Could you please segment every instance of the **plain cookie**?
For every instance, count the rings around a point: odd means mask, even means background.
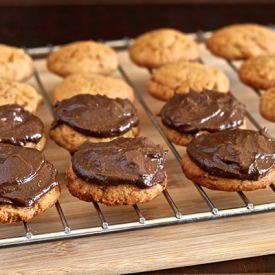
[[[87,74],[91,74],[95,73],[102,74],[106,75],[111,74],[117,69],[118,65],[118,59],[115,51],[106,45],[92,41],[81,41],[68,44],[64,46],[58,50],[52,53],[48,56],[47,63],[48,69],[53,72],[63,77],[74,74],[82,73]]]
[[[40,94],[38,94],[36,90],[31,86],[30,85],[17,82],[8,80],[3,78],[0,78],[0,105],[13,104],[17,104],[21,106],[25,109],[30,112],[35,112],[40,104],[42,103],[42,98]]]
[[[18,81],[22,81],[28,79],[33,74],[34,70],[34,65],[32,60],[29,55],[26,54],[22,49],[6,45],[0,44],[0,77],[2,77],[9,80]]]
[[[111,185],[113,184],[106,185],[94,183],[87,182],[81,179],[74,173],[72,168],[70,167],[67,172],[67,176],[68,182],[67,186],[71,194],[76,197],[80,199],[89,202],[93,202],[91,201],[102,203],[106,205],[112,206],[123,205],[132,205],[140,203],[144,203],[150,201],[160,194],[166,187],[167,183],[166,179],[162,184],[157,184],[149,188],[140,188],[136,186],[128,184],[121,184]]]
[[[251,58],[257,56],[271,54],[275,53],[275,32],[269,28],[261,25],[253,24],[235,24],[220,29],[214,32],[210,38],[206,40],[206,44],[208,48],[211,52],[217,56],[224,58],[228,60],[239,60]]]
[[[91,75],[83,74],[75,74],[67,77],[60,83],[55,87],[52,93],[52,101],[54,106],[58,102],[71,97],[80,94],[88,94],[97,95],[95,94],[105,95],[110,98],[118,98],[129,99],[130,101],[134,101],[134,94],[132,88],[124,81],[122,79],[104,76],[92,74]]]
[[[239,72],[239,76],[242,82],[254,88],[259,89],[268,89],[275,86],[275,54],[271,55],[268,55],[255,57],[247,60],[241,65]]]
[[[215,68],[205,65],[197,63],[192,63],[186,62],[180,61],[182,62],[170,63],[165,65],[159,68],[152,74],[150,79],[147,84],[147,87],[150,94],[158,99],[166,101],[172,97],[176,93],[187,93],[191,88],[195,91],[200,92],[206,89],[211,90],[222,92],[228,92],[230,87],[229,81],[223,72]]]
[[[260,103],[260,112],[263,117],[270,121],[275,122],[275,87],[268,89],[262,96],[261,94]]]
[[[191,38],[185,34],[179,31],[172,29],[158,29],[143,34],[136,38],[133,44],[129,50],[130,57],[134,63],[140,66],[150,68],[156,68],[168,63],[172,62],[181,61],[194,61],[198,59],[200,54],[198,45],[195,40]]]

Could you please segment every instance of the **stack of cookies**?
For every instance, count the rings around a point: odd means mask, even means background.
[[[255,24],[236,24],[221,29],[213,33],[213,34],[207,41],[207,46],[212,53],[227,60],[240,60],[244,61],[239,70],[239,76],[242,82],[251,87],[256,89],[260,89],[264,91],[260,99],[260,112],[263,117],[271,121],[275,122],[275,42],[275,32],[267,27]]]

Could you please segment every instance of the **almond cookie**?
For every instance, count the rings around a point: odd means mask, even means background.
[[[275,122],[275,87],[273,87],[266,91],[260,98],[260,112],[263,117],[270,121]]]
[[[191,90],[189,93],[183,94],[175,94],[163,107],[160,112],[161,119],[164,126],[164,130],[169,140],[174,143],[180,145],[185,146],[189,144],[198,132],[204,131],[211,132],[216,132],[240,127],[244,125],[245,110],[245,106],[234,98],[230,93],[218,93],[214,91],[206,90],[200,93]]]
[[[47,60],[47,65],[49,70],[57,74],[62,77],[68,76],[69,75],[82,73],[87,74],[91,74],[96,73],[106,75],[111,74],[117,70],[118,64],[118,59],[115,51],[106,45],[92,41],[82,41],[78,42],[75,42],[64,46],[58,50],[50,54]]]
[[[12,105],[4,105],[0,106],[0,143],[6,143],[26,147],[30,148],[34,148],[38,150],[43,150],[45,146],[46,142],[46,136],[44,132],[44,126],[41,120],[36,116],[25,110],[19,105],[14,104]]]
[[[9,223],[19,221],[23,221],[27,222],[40,213],[43,212],[55,204],[60,195],[60,187],[56,180],[57,171],[52,164],[45,159],[41,152],[37,150],[8,144],[0,143],[0,152],[1,150],[0,160],[0,222],[5,223]]]
[[[198,136],[188,145],[186,153],[182,160],[182,167],[186,177],[193,181],[193,182],[214,190],[229,191],[251,191],[267,187],[275,181],[275,140],[267,135],[265,131],[260,132],[249,130],[234,129],[208,134],[202,134]]]
[[[140,66],[150,68],[156,68],[168,63],[172,62],[183,61],[196,61],[199,57],[199,49],[198,45],[195,40],[191,38],[185,34],[179,31],[172,29],[158,29],[143,34],[136,38],[133,44],[129,50],[130,57],[133,62]]]
[[[55,109],[56,117],[50,131],[51,138],[58,144],[73,153],[84,141],[88,140],[94,143],[99,142],[108,142],[120,136],[129,137],[134,137],[138,135],[138,127],[139,121],[135,107],[129,100],[116,98],[117,99],[111,99],[101,95],[81,94],[57,103]]]
[[[254,88],[259,89],[267,89],[275,86],[275,54],[271,55],[267,55],[255,57],[247,60],[241,65],[239,72],[239,76],[242,82]]]
[[[55,87],[52,93],[52,100],[54,105],[59,101],[72,97],[79,94],[88,94],[97,95],[95,94],[105,95],[110,98],[120,98],[129,99],[130,101],[134,101],[134,94],[132,88],[124,81],[122,79],[109,77],[98,75],[90,75],[78,74],[76,75],[72,75],[67,77],[60,83]]]
[[[18,48],[0,44],[0,77],[2,77],[6,79],[16,81],[20,81],[28,79],[33,74],[34,70],[34,65],[32,60],[29,55],[26,54],[23,50]]]
[[[166,188],[167,178],[164,168],[165,157],[166,153],[160,145],[156,145],[147,138],[143,137],[133,139],[125,138],[119,138],[110,142],[93,144],[89,142],[85,142],[74,154],[72,158],[72,164],[67,173],[68,184],[67,187],[72,195],[82,200],[90,202],[93,201],[112,206],[121,205],[130,205],[147,202],[151,200],[159,194]]]
[[[156,69],[148,82],[147,87],[150,94],[158,99],[166,101],[172,97],[176,93],[187,93],[191,89],[197,92],[201,92],[205,89],[212,90],[225,93],[229,91],[229,81],[223,72],[215,68],[205,65],[197,63],[192,63],[186,62],[180,61],[182,62],[170,63]]]
[[[214,54],[220,57],[224,58],[228,60],[239,60],[251,58],[257,56],[271,54],[275,54],[275,32],[272,30],[264,26],[255,24],[235,24],[220,29],[213,33],[211,37],[206,40],[206,44],[209,50]]]
[[[40,94],[38,94],[36,90],[31,86],[30,85],[17,82],[8,80],[3,78],[0,78],[0,106],[2,105],[13,104],[17,104],[21,106],[26,110],[30,112],[35,112],[40,104],[42,103],[42,98]]]

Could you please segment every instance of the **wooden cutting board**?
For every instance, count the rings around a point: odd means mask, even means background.
[[[37,244],[0,249],[0,274],[10,272],[21,272],[27,274],[36,274],[40,272],[44,274],[65,273],[83,274],[87,273],[110,274],[144,271],[177,267],[248,257],[270,254],[275,253],[275,232],[274,228],[275,212],[252,215],[242,216],[185,224],[110,234]],[[55,164],[58,170],[63,192],[60,201],[70,227],[74,229],[100,226],[99,219],[92,205],[74,198],[67,192],[64,174],[70,162],[69,154],[49,140],[45,152],[47,158]],[[208,207],[195,188],[184,176],[179,165],[170,151],[167,158],[168,187],[169,192],[183,214],[189,214],[209,211]],[[260,123],[270,129],[271,135],[275,136],[275,124],[270,123],[260,117],[258,110],[259,98],[252,90],[241,84],[233,70],[223,60],[212,57],[202,45],[203,60],[207,63],[221,69],[229,76],[233,94],[243,102],[247,104],[247,108]],[[137,67],[130,62],[126,51],[119,51],[120,63],[138,89],[142,94],[154,114],[158,113],[163,103],[149,96],[146,91],[146,82],[149,76],[148,71]],[[38,234],[63,230],[55,208],[53,208],[35,218],[29,225],[33,233]],[[171,216],[174,215],[163,195],[161,195],[152,202],[139,206],[143,214],[147,220]],[[131,207],[108,207],[102,206],[101,208],[107,220],[110,225],[125,222],[132,222],[137,220],[136,214]],[[245,204],[236,193],[217,192],[205,190],[219,209],[241,207]],[[140,105],[136,102],[141,121],[141,134],[152,138],[156,143],[160,143],[167,147]],[[48,72],[45,65],[45,60],[41,59],[35,62],[46,88],[50,92],[61,79]],[[245,193],[255,205],[265,203],[275,202],[275,194],[269,189]],[[0,238],[19,236],[25,235],[24,226],[20,223],[13,225],[0,225]],[[45,103],[38,113],[48,129],[53,118]],[[30,79],[30,83],[37,87],[35,79]],[[185,149],[177,147],[182,155]]]

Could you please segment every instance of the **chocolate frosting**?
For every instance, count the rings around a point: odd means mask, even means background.
[[[54,187],[58,185],[56,178],[57,172],[53,165],[47,161],[45,159],[41,152],[35,149],[21,147],[2,143],[4,144],[0,144],[0,204],[8,204],[18,206],[30,207],[42,197],[46,193]]]
[[[0,106],[0,143],[8,143],[16,145],[24,146],[27,142],[38,143],[43,135],[43,124],[41,120],[37,117],[29,112],[25,110],[20,106],[16,104],[6,105]]]
[[[245,106],[239,102],[229,93],[223,93],[207,90],[200,93],[190,90],[189,93],[183,94],[176,94],[165,104],[160,113],[163,124],[183,134],[194,134],[200,131],[206,131],[213,132],[235,128],[243,124],[245,113]]]
[[[131,102],[127,99],[115,98],[117,99],[111,99],[105,96],[97,95],[81,94],[57,103],[55,109],[56,113],[56,117],[53,128],[63,123],[71,127],[77,131],[86,135],[97,137],[111,137],[118,136],[128,131],[133,127],[138,125],[139,121],[137,115],[137,111]]]
[[[162,184],[166,177],[164,169],[165,156],[167,152],[159,145],[153,144],[149,139],[144,137],[132,138],[123,138],[121,137],[107,143],[97,143],[93,144],[88,141],[82,144],[72,158],[72,170],[82,179],[89,182],[98,183],[105,185],[122,184],[128,184],[135,185],[141,188],[147,188],[157,184]]]
[[[269,137],[265,131],[258,132],[251,130],[234,129],[208,134],[202,134],[194,138],[187,148],[187,152],[193,162],[212,175],[221,177],[245,180],[258,180],[264,176],[275,167],[275,139]]]

